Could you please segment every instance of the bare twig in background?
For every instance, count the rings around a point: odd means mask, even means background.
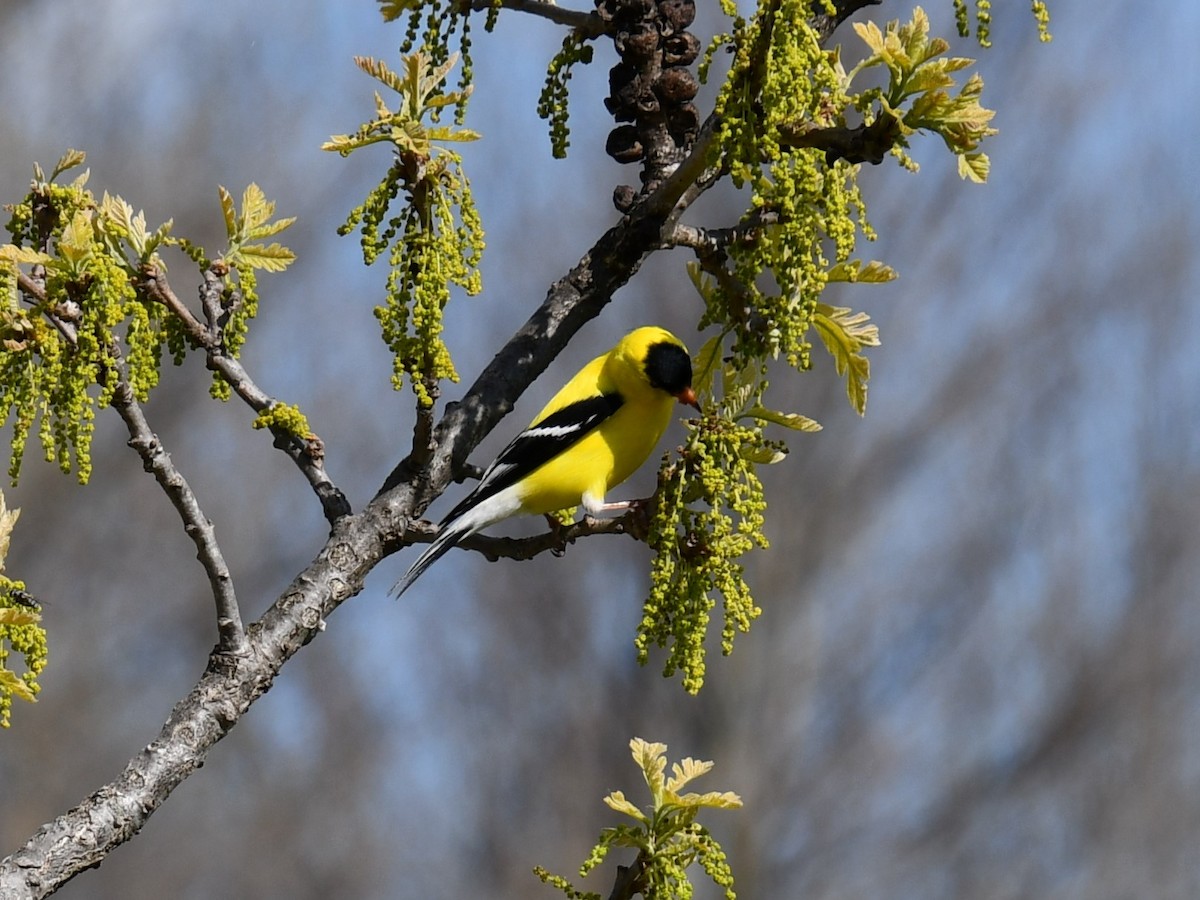
[[[257,385],[239,361],[226,353],[219,339],[221,281],[212,271],[206,272],[201,290],[202,304],[211,323],[206,327],[176,295],[162,271],[152,268],[145,271],[141,285],[153,299],[167,307],[184,325],[189,334],[206,352],[208,366],[219,373],[242,400],[257,412],[265,411],[278,402]],[[308,481],[321,504],[325,517],[331,524],[352,510],[347,498],[327,474],[323,460],[323,443],[315,435],[304,440],[273,425],[271,429],[275,446],[291,458]]]
[[[127,380],[122,372],[112,400],[112,405],[125,423],[130,434],[129,445],[141,456],[145,470],[153,475],[180,515],[185,531],[197,548],[197,556],[207,574],[216,605],[219,638],[218,653],[245,655],[249,650],[231,574],[217,541],[213,525],[204,513],[188,482],[175,466],[157,435],[153,433]]]

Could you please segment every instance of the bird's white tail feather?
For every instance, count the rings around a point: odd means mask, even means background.
[[[405,575],[395,583],[389,592],[391,596],[398,598],[431,565],[456,544],[470,533],[470,527],[461,527],[460,522],[453,522],[441,528],[431,544],[412,565]]]
[[[457,517],[441,524],[438,533],[431,544],[413,564],[406,574],[392,586],[389,594],[397,598],[431,565],[460,541],[474,533],[516,513],[520,508],[518,496],[515,486],[511,486],[465,510]]]

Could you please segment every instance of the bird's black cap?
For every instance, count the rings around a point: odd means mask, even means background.
[[[686,350],[677,344],[666,342],[651,344],[647,351],[645,365],[645,373],[651,385],[677,398],[683,403],[699,408],[695,394],[692,390],[692,367],[690,358]]]

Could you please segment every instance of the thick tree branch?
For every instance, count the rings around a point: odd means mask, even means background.
[[[331,537],[319,555],[296,579],[260,620],[247,628],[245,654],[214,653],[199,683],[175,707],[157,737],[131,759],[119,776],[73,808],[40,828],[18,851],[0,862],[0,899],[45,897],[82,871],[100,864],[112,849],[135,835],[176,786],[203,764],[209,748],[227,734],[254,701],[266,691],[282,665],[324,627],[324,619],[342,602],[361,589],[364,577],[383,555],[382,537],[391,518],[387,510],[377,504],[362,515],[341,517],[333,526]]]
[[[119,776],[70,810],[40,828],[20,849],[0,862],[0,899],[46,897],[79,873],[100,864],[115,847],[135,836],[153,813],[183,780],[203,765],[208,752],[268,688],[284,663],[325,627],[325,620],[340,604],[361,590],[366,576],[384,555],[400,545],[396,538],[386,541],[384,536],[398,534],[393,505],[412,496],[404,486],[391,495],[377,499],[360,514],[344,516],[334,523],[330,539],[310,565],[301,572],[258,622],[248,627],[244,654],[214,653],[199,683],[176,705],[157,737],[131,759]],[[517,558],[562,545],[562,537],[542,546],[553,535],[515,541],[476,537],[467,546]],[[566,529],[567,542],[584,533],[623,533],[635,515],[631,513],[616,519],[574,525]]]

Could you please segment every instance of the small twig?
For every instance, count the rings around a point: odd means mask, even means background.
[[[146,471],[153,474],[182,519],[185,531],[196,546],[198,558],[208,577],[216,606],[219,638],[218,652],[245,656],[249,646],[242,621],[231,574],[218,544],[213,526],[204,513],[188,482],[175,466],[160,440],[153,432],[133,391],[118,347],[112,346],[109,353],[111,364],[106,370],[108,376],[118,380],[110,403],[125,423],[130,436],[128,443],[141,457]],[[205,329],[191,314],[157,272],[148,271],[143,285],[155,300],[161,302],[179,318],[202,346],[207,346],[209,337]],[[38,280],[18,270],[18,288],[44,306],[47,301],[44,285]],[[44,308],[42,312],[73,346],[77,343],[76,328]]]
[[[204,282],[200,289],[201,304],[209,326],[205,326],[175,294],[161,270],[149,268],[144,272],[140,285],[153,300],[161,303],[183,323],[189,334],[205,350],[208,368],[218,372],[235,393],[256,412],[263,412],[278,402],[256,384],[238,360],[226,353],[219,329],[226,312],[221,305],[222,283],[219,274],[210,267],[204,274]],[[318,436],[300,438],[273,424],[270,429],[274,439],[274,446],[286,453],[300,469],[317,496],[326,519],[331,523],[351,512],[351,507],[344,494],[330,478],[324,467],[324,445]]]
[[[182,323],[189,335],[199,346],[207,348],[211,341],[209,332],[172,290],[162,271],[154,266],[146,266],[142,271],[143,280],[141,284],[153,299],[161,303]]]
[[[731,245],[757,240],[759,230],[779,222],[779,215],[773,210],[756,210],[743,221],[732,227],[711,229],[677,223],[669,234],[664,237],[664,247],[686,247],[694,250],[700,258],[722,253]]]
[[[585,12],[563,8],[548,0],[501,0],[500,7],[539,16],[555,23],[573,28],[584,38],[595,38],[605,33],[606,27],[604,22],[595,12]],[[470,0],[469,6],[472,11],[482,11],[492,7],[492,0]]]
[[[727,249],[733,244],[754,240],[759,229],[778,222],[778,214],[772,210],[757,210],[736,227],[718,229],[706,229],[688,225],[677,225],[668,237],[669,246],[683,246],[693,250],[702,270],[714,278],[725,296],[729,298],[728,313],[744,325],[753,321],[756,317],[754,306],[755,295],[744,281],[736,277],[729,267]],[[744,302],[740,304],[734,302],[735,298]]]
[[[145,470],[153,474],[182,518],[185,531],[197,546],[197,556],[208,576],[216,605],[219,640],[218,649],[225,653],[244,655],[249,648],[237,601],[231,574],[216,539],[214,528],[203,512],[193,491],[151,429],[129,383],[118,348],[113,347],[110,376],[119,379],[110,403],[125,423],[130,436],[128,443],[142,458]],[[25,273],[18,271],[18,288],[42,303],[46,302],[44,287]],[[73,324],[64,322],[47,311],[42,311],[73,346],[77,342]]]
[[[844,159],[853,164],[866,162],[877,166],[895,146],[900,133],[899,122],[895,117],[885,112],[869,125],[860,125],[854,128],[838,127],[819,127],[809,123],[782,126],[779,130],[780,146],[795,148],[813,148],[824,150],[827,163],[831,164],[838,159]]]
[[[291,458],[308,481],[321,504],[325,518],[332,524],[342,517],[351,513],[351,507],[345,495],[329,477],[324,466],[324,444],[316,435],[301,438],[275,425],[269,425],[270,430],[274,438],[273,445]],[[218,371],[236,394],[257,412],[262,412],[278,402],[258,387],[237,359],[219,354],[209,354],[209,367]]]
[[[425,389],[430,401],[428,405],[417,404],[415,426],[414,424],[411,458],[416,465],[424,466],[428,462],[435,448],[432,436],[434,425],[434,406],[440,395],[440,385],[437,378],[426,375],[423,379]]]
[[[215,263],[208,266],[202,273],[203,283],[199,290],[202,308],[208,325],[207,330],[210,336],[209,344],[205,344],[213,350],[217,350],[216,344],[220,341],[220,331],[223,313],[222,304],[223,283],[221,278],[229,271],[224,263]],[[220,266],[220,272],[217,271],[216,266]]]
[[[214,527],[205,514],[189,484],[173,463],[158,437],[151,430],[120,363],[112,368],[119,380],[111,404],[125,423],[130,436],[128,443],[142,458],[145,470],[153,475],[183,520],[184,529],[197,548],[197,556],[207,574],[216,605],[220,652],[242,656],[248,654],[249,646],[242,621],[231,574],[216,539]]]
[[[633,865],[629,866],[618,865],[613,887],[607,900],[631,900],[635,895],[643,893],[646,887],[645,880],[646,863],[640,851],[638,856]]]
[[[835,0],[836,14],[819,13],[814,16],[811,23],[818,34],[820,42],[824,44],[837,28],[850,16],[859,10],[871,5],[880,5],[884,0]]]
[[[473,535],[456,544],[463,549],[478,552],[491,562],[502,558],[521,561],[531,559],[547,551],[560,555],[577,540],[594,535],[628,535],[637,540],[644,540],[648,532],[649,514],[654,502],[650,499],[637,501],[631,509],[619,516],[611,518],[588,518],[527,538],[494,537],[482,534]],[[437,526],[430,522],[422,520],[410,522],[400,541],[401,545],[431,543],[438,532]]]
[[[35,278],[17,269],[17,281],[19,290],[28,296],[32,297],[40,304],[46,304],[47,300],[43,281]],[[44,308],[39,311],[63,336],[73,346],[77,344],[78,332],[76,325],[72,322],[68,322],[48,309]]]
[[[43,282],[31,276],[18,268],[17,270],[18,286],[21,291],[26,294],[33,297],[40,303],[46,303],[47,299]]]
[[[482,479],[484,472],[486,471],[484,467],[465,462],[454,474],[453,479],[454,483],[463,483],[468,480],[478,481]]]
[[[722,252],[732,241],[731,229],[710,229],[692,225],[676,224],[664,241],[666,247],[685,247],[694,250],[699,258]]]

